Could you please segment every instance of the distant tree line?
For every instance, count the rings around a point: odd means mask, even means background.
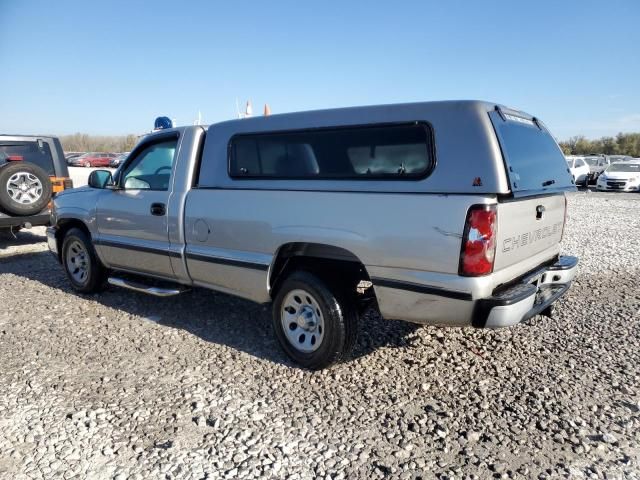
[[[561,148],[565,154],[577,155],[581,155],[593,153],[602,153],[608,155],[628,155],[634,157],[640,157],[640,133],[620,133],[614,137],[602,137],[598,139],[590,140],[582,136],[574,136],[565,141],[558,142]]]
[[[628,155],[634,157],[640,157],[640,133],[620,133],[614,137],[602,137],[598,139],[590,140],[583,136],[574,136],[565,141],[560,141],[559,144],[564,153],[568,155],[583,155],[593,153],[601,153],[609,155]],[[132,134],[121,136],[97,136],[79,133],[59,137],[65,152],[127,152],[132,150],[139,140],[138,136]]]
[[[138,141],[138,136],[132,134],[121,136],[98,136],[79,133],[59,137],[65,152],[126,152],[131,151]]]

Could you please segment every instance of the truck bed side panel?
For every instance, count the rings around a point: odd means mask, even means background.
[[[456,274],[458,268],[461,237],[467,210],[471,204],[496,201],[486,197],[413,194],[399,194],[256,190],[240,189],[193,189],[186,198],[185,233],[188,271],[195,283],[216,286],[228,286],[235,271],[248,275],[249,280],[231,282],[239,295],[261,301],[267,300],[267,268],[280,246],[292,242],[320,243],[345,249],[357,256],[364,265]],[[197,258],[208,254],[215,259]]]

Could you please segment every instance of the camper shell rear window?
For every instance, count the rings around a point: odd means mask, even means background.
[[[575,188],[565,157],[553,138],[543,125],[533,119],[497,111],[492,111],[490,116],[500,144],[506,166],[512,192],[521,194],[532,193],[550,190],[567,190]]]
[[[423,122],[413,122],[406,124],[398,124],[311,129],[235,135],[229,142],[229,175],[235,179],[254,179],[259,178],[282,179],[418,179],[427,177],[435,163],[431,126]]]

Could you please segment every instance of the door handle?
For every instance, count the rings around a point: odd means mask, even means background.
[[[164,216],[166,213],[166,205],[163,203],[152,203],[150,209],[150,213],[155,216]]]

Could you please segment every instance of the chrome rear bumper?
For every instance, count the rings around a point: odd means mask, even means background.
[[[473,325],[477,327],[498,328],[511,326],[539,314],[548,314],[552,304],[568,290],[577,270],[578,258],[570,256],[561,256],[554,264],[544,267],[525,276],[517,283],[489,297],[477,300],[473,316]]]

